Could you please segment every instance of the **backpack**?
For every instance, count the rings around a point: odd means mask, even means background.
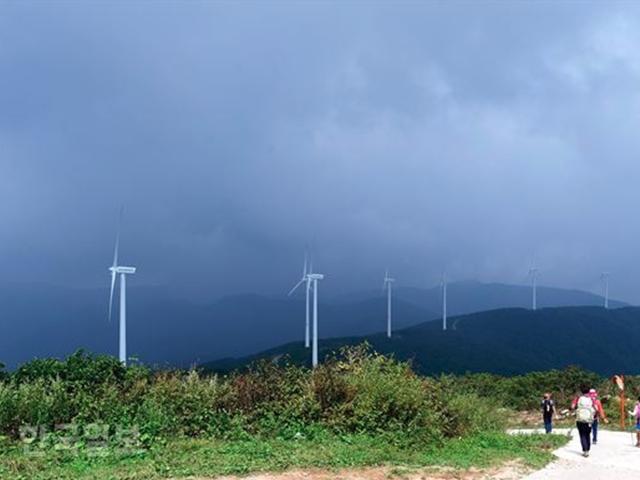
[[[590,397],[586,396],[581,396],[578,401],[577,405],[577,409],[576,416],[578,422],[585,423],[592,423],[594,419],[595,411],[593,401]]]

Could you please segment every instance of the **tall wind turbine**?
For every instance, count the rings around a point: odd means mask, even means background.
[[[443,331],[447,331],[447,278],[445,273],[443,273],[441,282],[442,290],[442,313]]]
[[[318,281],[324,279],[324,274],[312,273],[311,269],[308,275],[313,287],[313,321],[312,344],[312,367],[315,368],[318,364]]]
[[[291,296],[300,285],[306,282],[306,304],[305,327],[305,347],[308,348],[310,347],[310,295],[311,283],[312,281],[309,275],[308,268],[308,255],[305,253],[303,272],[302,276],[300,280],[291,290],[288,295]]]
[[[120,275],[120,290],[119,333],[119,359],[125,366],[127,362],[126,325],[126,275],[135,274],[137,268],[128,266],[121,266],[118,259],[120,238],[120,233],[123,213],[123,209],[120,210],[120,219],[116,239],[114,254],[113,264],[109,269],[111,273],[111,284],[109,306],[109,320],[111,320],[113,305],[113,300],[117,274]]]
[[[603,272],[601,275],[601,281],[603,282],[604,286],[604,308],[607,309],[609,308],[609,281],[610,273],[608,272]]]
[[[538,269],[534,266],[532,266],[529,271],[529,276],[531,277],[532,287],[532,310],[536,311],[537,307],[537,285]]]
[[[388,270],[386,270],[383,285],[383,290],[387,290],[387,337],[391,339],[392,325],[392,285],[395,279],[390,277]]]

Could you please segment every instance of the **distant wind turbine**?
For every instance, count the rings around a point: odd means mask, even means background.
[[[603,282],[604,288],[604,308],[607,309],[609,308],[609,281],[610,273],[608,272],[603,272],[601,275],[601,281]]]
[[[387,290],[387,337],[391,339],[392,331],[392,285],[395,280],[394,278],[389,277],[389,273],[386,269],[383,285],[383,290]]]
[[[305,327],[305,347],[308,348],[310,347],[310,295],[311,283],[312,281],[309,275],[308,268],[308,255],[309,254],[305,253],[303,272],[302,276],[298,283],[292,288],[288,295],[291,296],[297,289],[300,286],[304,283],[306,283],[306,304]],[[309,269],[309,271],[312,270],[312,265]]]
[[[532,309],[533,311],[537,310],[537,285],[538,269],[534,266],[530,268],[529,273],[530,278],[531,276],[532,288]]]
[[[318,364],[318,281],[324,279],[324,274],[312,273],[311,270],[308,276],[313,286],[313,321],[312,344],[312,367],[315,368]]]
[[[447,331],[447,278],[445,273],[443,273],[441,282],[442,290],[442,313],[443,331]]]
[[[127,362],[126,322],[126,275],[135,274],[137,268],[128,266],[120,266],[118,257],[119,253],[120,233],[122,222],[123,210],[121,207],[118,229],[116,239],[114,254],[113,264],[109,269],[111,272],[111,284],[109,306],[109,320],[111,320],[113,305],[113,300],[117,274],[120,275],[120,283],[119,340],[119,359],[125,366]]]

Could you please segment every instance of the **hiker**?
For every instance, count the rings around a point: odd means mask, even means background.
[[[608,419],[607,419],[601,402],[598,398],[598,392],[594,389],[590,389],[589,395],[592,399],[594,405],[595,413],[594,420],[592,424],[592,444],[597,444],[599,421],[601,418],[603,422],[608,423]]]
[[[544,426],[546,434],[552,433],[552,422],[553,416],[555,412],[555,406],[550,393],[545,393],[542,400],[541,404]]]
[[[638,397],[638,400],[634,408],[634,410],[629,412],[630,415],[635,417],[636,423],[635,430],[636,428],[636,447],[640,447],[640,397]]]
[[[574,400],[571,408],[576,410],[576,424],[579,434],[584,457],[588,457],[590,452],[591,444],[591,434],[592,424],[595,417],[595,409],[593,399],[589,394],[590,388],[584,385],[581,389],[581,396]]]

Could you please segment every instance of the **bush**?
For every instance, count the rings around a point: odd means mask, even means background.
[[[322,385],[329,388],[328,392],[315,390],[326,406],[323,415],[329,424],[342,431],[357,433],[382,433],[401,430],[412,432],[419,430],[427,436],[438,438],[437,414],[426,394],[424,382],[410,369],[409,365],[362,349],[355,348],[343,351],[343,360],[332,360],[320,370],[325,372],[324,379],[332,379]],[[342,377],[336,380],[335,376]],[[333,401],[327,402],[330,397]]]
[[[230,389],[227,383],[219,381],[218,377],[201,378],[196,371],[192,371],[185,375],[176,372],[158,375],[144,396],[141,400],[141,405],[135,416],[136,423],[141,425],[146,432],[153,435],[175,433],[194,436],[210,433],[220,434],[223,430],[221,426],[227,424],[225,409],[225,405],[228,400]]]
[[[49,380],[60,379],[76,386],[88,388],[107,383],[116,383],[120,384],[125,380],[127,373],[127,368],[116,358],[104,355],[94,356],[82,350],[78,350],[64,361],[53,359],[36,359],[21,366],[12,376],[12,380],[17,383],[26,383],[38,380]],[[132,367],[132,371],[137,372],[141,367]]]

